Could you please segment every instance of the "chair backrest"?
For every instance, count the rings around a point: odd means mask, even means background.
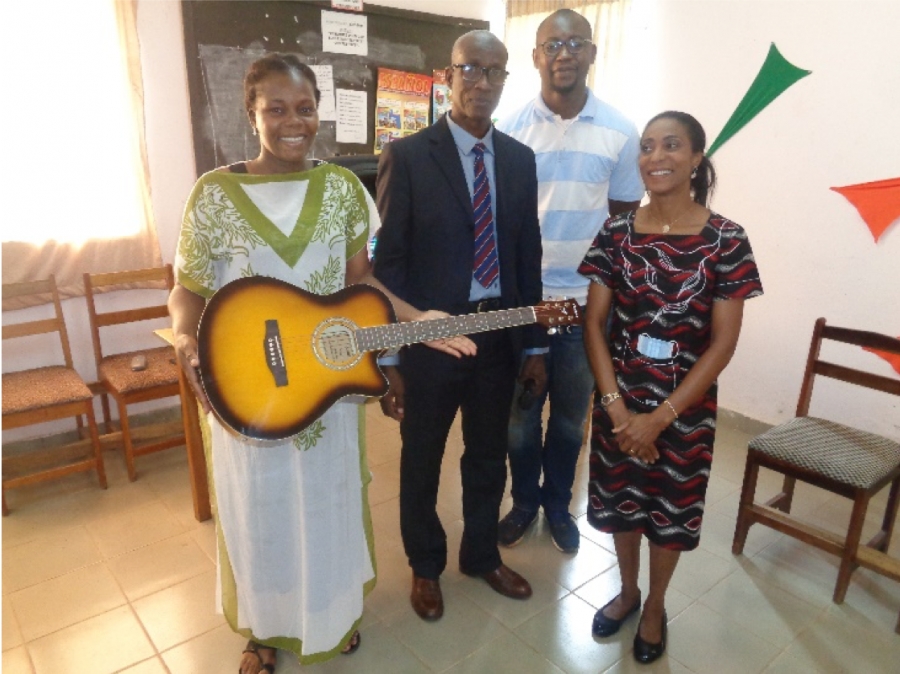
[[[129,271],[91,274],[87,272],[83,275],[95,356],[97,364],[103,359],[103,351],[100,336],[100,328],[140,321],[169,317],[166,299],[160,304],[156,304],[120,310],[98,311],[96,295],[101,292],[117,290],[135,289],[135,284],[144,284],[155,282],[169,291],[174,287],[174,279],[171,264],[160,267]]]
[[[845,366],[831,363],[820,359],[822,340],[830,340],[900,355],[900,339],[872,332],[826,325],[826,318],[819,318],[815,325],[802,386],[797,408],[796,416],[804,416],[808,414],[815,376],[820,375],[853,384],[900,396],[900,379],[884,376]]]
[[[52,274],[49,278],[35,281],[6,284],[2,284],[2,297],[4,301],[14,298],[21,298],[31,296],[43,296],[50,295],[54,309],[54,318],[37,319],[2,325],[2,340],[57,332],[59,337],[66,367],[73,368],[73,362],[69,340],[55,278]]]

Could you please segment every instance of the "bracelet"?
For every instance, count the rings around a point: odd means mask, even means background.
[[[600,405],[604,408],[606,408],[614,402],[622,397],[620,393],[617,391],[611,393],[605,394],[600,397]]]
[[[666,399],[662,402],[670,409],[674,416],[673,422],[677,420],[679,417],[678,413],[674,407],[668,399]]]

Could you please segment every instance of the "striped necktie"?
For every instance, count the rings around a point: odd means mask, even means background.
[[[489,287],[497,277],[499,272],[499,264],[494,233],[491,196],[484,160],[485,144],[479,143],[472,148],[475,154],[473,207],[475,224],[474,231],[475,240],[474,277],[485,288]]]

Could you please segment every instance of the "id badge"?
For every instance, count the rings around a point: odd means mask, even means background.
[[[650,336],[646,333],[642,333],[639,337],[637,343],[637,351],[646,357],[656,360],[672,360],[678,350],[676,341],[666,341],[654,338]]]

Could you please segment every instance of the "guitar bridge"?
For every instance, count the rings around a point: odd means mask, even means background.
[[[267,365],[274,378],[276,387],[283,387],[288,385],[287,372],[286,370],[280,332],[277,320],[271,319],[266,321],[266,333],[263,344]]]

